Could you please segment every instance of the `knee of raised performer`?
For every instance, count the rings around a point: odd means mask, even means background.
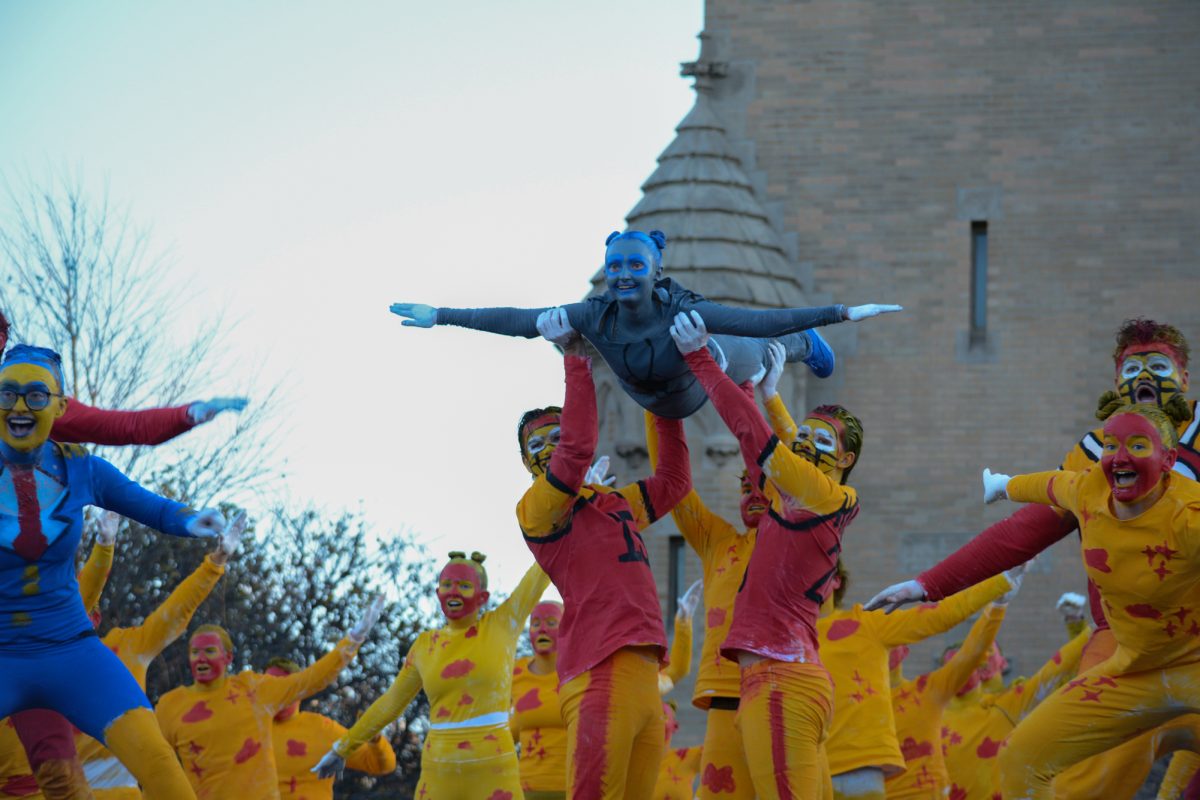
[[[43,796],[48,800],[92,800],[93,796],[78,759],[50,758],[39,763],[34,771],[36,780]]]

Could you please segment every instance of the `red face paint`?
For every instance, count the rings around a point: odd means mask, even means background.
[[[460,562],[450,562],[440,573],[437,593],[440,605],[446,617],[451,620],[455,620],[473,616],[487,600],[488,593],[482,590],[480,576],[476,569],[468,564]]]
[[[1138,414],[1122,413],[1112,417],[1105,423],[1101,466],[1116,501],[1129,504],[1145,497],[1158,486],[1164,475],[1174,466],[1176,451],[1166,449],[1159,433],[1150,421]]]
[[[298,711],[301,701],[297,701],[278,712],[274,717],[275,722],[283,722],[293,717]],[[292,674],[281,667],[275,666],[271,666],[264,672],[268,675],[282,677]]]
[[[741,495],[740,508],[742,521],[747,529],[757,527],[763,515],[769,507],[769,503],[765,495],[756,488],[744,475],[741,480]]]
[[[560,604],[553,602],[542,602],[534,607],[530,617],[530,627],[529,636],[534,652],[539,655],[549,655],[557,652],[563,608]]]
[[[189,644],[189,665],[195,682],[205,684],[220,680],[225,674],[232,661],[232,655],[226,649],[221,637],[213,632],[205,632],[193,636]]]

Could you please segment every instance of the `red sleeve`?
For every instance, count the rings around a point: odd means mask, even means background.
[[[567,494],[573,495],[579,492],[595,451],[598,440],[598,420],[595,391],[589,358],[581,356],[564,356],[564,363],[566,383],[565,395],[560,425],[560,439],[547,467],[546,478],[556,488]]]
[[[762,486],[762,470],[757,460],[776,436],[759,411],[753,397],[737,386],[718,366],[706,348],[685,355],[685,360],[705,390],[723,421],[738,440],[749,477],[755,485]]]
[[[187,412],[188,405],[132,411],[101,410],[87,405],[73,398],[67,400],[65,413],[54,422],[50,437],[58,442],[85,443],[120,446],[127,445],[156,445],[167,441],[191,429],[194,425]]]
[[[1050,506],[1029,504],[1023,506],[1011,516],[990,526],[932,568],[920,574],[917,579],[925,589],[929,600],[940,600],[1001,572],[1022,564],[1062,539],[1077,527],[1075,519],[1071,514],[1062,515]]]
[[[661,418],[656,416],[655,421],[658,443],[658,460],[656,470],[644,483],[646,495],[649,501],[648,510],[652,522],[669,513],[692,489],[689,452],[686,442],[682,420]]]

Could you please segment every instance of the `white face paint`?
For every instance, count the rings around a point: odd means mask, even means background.
[[[560,438],[560,428],[556,425],[543,435],[535,433],[528,438],[526,442],[526,450],[529,455],[535,455],[542,451],[548,445],[557,446]]]
[[[813,429],[810,425],[801,425],[798,430],[796,438],[797,442],[810,440],[816,450],[830,454],[835,454],[837,450],[837,442],[833,432],[824,428]]]
[[[1159,377],[1171,377],[1175,372],[1175,364],[1168,358],[1162,354],[1151,353],[1153,354],[1129,356],[1122,363],[1120,373],[1122,379],[1127,380],[1135,378],[1144,370],[1148,371],[1152,374]]]

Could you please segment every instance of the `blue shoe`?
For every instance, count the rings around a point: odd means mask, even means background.
[[[835,353],[816,329],[809,329],[802,332],[808,337],[810,344],[810,354],[802,360],[810,369],[817,378],[827,378],[834,372],[836,361]]]

